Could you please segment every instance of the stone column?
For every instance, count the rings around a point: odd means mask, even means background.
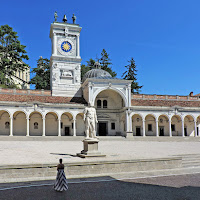
[[[8,136],[13,136],[13,116],[11,116],[10,119],[10,135]]]
[[[126,126],[126,136],[127,138],[132,137],[133,137],[133,131],[132,133],[131,128],[132,124],[131,126],[132,123],[131,123],[129,111],[127,109],[126,114],[126,124],[125,122]]]
[[[76,119],[74,119],[73,122],[73,136],[76,136]]]
[[[80,47],[79,49],[80,45],[79,42],[80,44],[79,39],[80,35],[78,33],[77,38],[77,57],[80,57]]]
[[[56,44],[57,40],[56,42],[57,38],[55,37],[57,37],[55,32],[53,32],[53,43],[52,41],[53,45],[52,51],[53,50],[52,54],[55,55],[56,53]]]
[[[158,120],[156,118],[156,136],[159,137],[158,124]]]
[[[27,132],[26,136],[29,136],[29,117],[25,118],[27,119]]]
[[[143,120],[143,137],[147,136],[145,134],[145,120]]]
[[[197,129],[196,120],[194,120],[194,130],[195,128],[194,133],[195,133],[194,136],[197,137]]]
[[[129,122],[130,128],[130,132],[133,132],[133,128],[132,117],[128,117],[130,118],[130,124]]]
[[[45,117],[43,117],[43,132],[42,136],[45,136]]]
[[[185,137],[184,130],[184,120],[182,118],[182,137]]]
[[[198,135],[196,136],[200,136],[200,124],[197,125],[198,129]]]
[[[171,124],[171,118],[169,121],[169,136],[172,137]]]
[[[58,136],[61,136],[61,119],[58,119]]]
[[[129,118],[128,111],[126,111],[126,124],[125,122],[126,126],[126,132],[130,131],[129,130]]]

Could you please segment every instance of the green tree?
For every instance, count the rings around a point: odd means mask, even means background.
[[[31,84],[35,84],[35,89],[42,89],[49,90],[50,88],[50,70],[49,61],[50,63],[49,59],[40,57],[37,61],[37,67],[33,69],[31,73],[35,73],[35,77],[33,77],[29,83]]]
[[[110,65],[112,65],[111,60],[109,57],[109,55],[104,48],[101,53],[101,58],[100,56],[99,63],[101,64],[101,68],[106,71],[110,73],[112,77],[116,77],[117,74],[111,69]]]
[[[89,61],[86,61],[87,65],[83,64],[81,66],[81,80],[82,80],[86,72],[94,68],[94,65],[97,60],[100,64],[101,66],[101,70],[102,69],[110,73],[112,77],[115,77],[117,75],[116,72],[115,72],[111,69],[110,65],[112,65],[111,60],[109,57],[109,55],[106,51],[104,48],[101,53],[101,57],[100,58],[92,59],[91,57]]]
[[[89,66],[89,69],[93,69],[94,65],[96,61],[93,59],[91,57],[89,61],[86,61],[87,65],[88,68]]]
[[[136,71],[137,73],[136,66],[135,62],[133,58],[130,59],[132,60],[127,61],[131,64],[127,64],[129,65],[125,66],[126,70],[123,74],[123,76],[122,74],[123,79],[129,80],[133,80],[132,84],[131,85],[131,91],[134,93],[138,94],[140,90],[143,86],[139,86],[139,84],[138,84],[136,76],[137,76]]]
[[[28,68],[28,65],[23,62],[23,59],[27,60],[29,59],[27,55],[26,54],[25,47],[27,46],[22,45],[18,39],[17,32],[14,32],[12,27],[11,27],[7,25],[2,25],[0,28],[0,72],[1,70],[0,80],[1,84],[6,85],[8,86],[6,87],[17,87],[14,83],[12,79],[12,77],[17,70],[22,71],[23,71]]]

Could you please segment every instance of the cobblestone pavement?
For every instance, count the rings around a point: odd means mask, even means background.
[[[171,176],[159,177],[136,179],[126,179],[114,180],[110,177],[106,177],[86,179],[73,179],[69,180],[69,190],[62,193],[53,191],[53,181],[31,182],[8,184],[0,184],[0,200],[48,200],[61,200],[59,199],[68,200],[135,200],[200,200],[200,174],[190,174],[192,175]]]
[[[92,158],[82,159],[76,156],[77,153],[80,153],[83,148],[82,138],[74,138],[76,139],[69,138],[69,140],[54,137],[58,141],[48,140],[42,140],[33,138],[32,140],[18,140],[17,137],[12,137],[16,140],[6,140],[3,138],[6,141],[0,141],[0,165],[11,165],[34,164],[56,164],[59,158],[63,158],[64,163],[77,162],[94,161],[98,159],[98,161],[103,160],[138,159],[149,158],[161,158],[170,156],[174,155],[187,154],[196,154],[200,151],[200,147],[199,142],[200,138],[193,138],[190,142],[188,138],[180,138],[174,139],[174,138],[167,140],[167,137],[163,142],[161,139],[157,139],[157,141],[149,140],[151,141],[139,141],[122,138],[114,139],[100,139],[99,146],[99,151],[107,156],[105,158]]]

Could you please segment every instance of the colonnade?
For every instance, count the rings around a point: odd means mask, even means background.
[[[196,136],[194,137],[200,136],[199,134],[200,126],[200,114],[199,116],[187,115],[180,115],[176,114],[171,116],[164,114],[157,115],[153,114],[148,114],[144,115],[137,113],[138,114],[134,114],[130,115],[131,122],[131,126],[130,127],[129,132],[133,132],[133,136],[158,136],[156,137],[163,136],[170,136],[168,137],[177,136],[183,136],[181,137],[190,136]]]
[[[76,127],[77,120],[81,127],[78,127],[79,132],[78,134],[84,134],[84,130],[83,113],[73,113],[65,112],[60,115],[54,112],[48,112],[44,115],[42,115],[42,113],[35,111],[31,113],[26,113],[22,111],[17,111],[12,114],[7,111],[1,110],[0,113],[0,135],[7,135],[11,136],[15,135],[19,135],[34,136],[34,135],[45,136],[49,135],[56,136],[60,136],[66,134],[63,132],[65,132],[64,128],[66,127],[70,128],[67,130],[69,135],[74,136],[78,135],[77,134],[77,126]]]

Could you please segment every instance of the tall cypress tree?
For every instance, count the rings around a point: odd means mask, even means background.
[[[110,65],[112,65],[111,60],[109,57],[109,55],[104,48],[101,53],[101,59],[100,57],[99,61],[101,65],[101,68],[106,71],[110,73],[112,77],[115,77],[117,75],[116,72],[115,72],[111,69]]]
[[[122,79],[131,80],[133,81],[131,85],[131,91],[134,93],[138,94],[140,90],[143,86],[139,86],[138,81],[137,83],[137,79],[136,75],[137,77],[136,71],[137,73],[136,66],[135,62],[133,58],[130,59],[132,60],[127,61],[131,64],[127,64],[129,65],[125,66],[126,70],[123,74],[122,77],[124,78]]]

